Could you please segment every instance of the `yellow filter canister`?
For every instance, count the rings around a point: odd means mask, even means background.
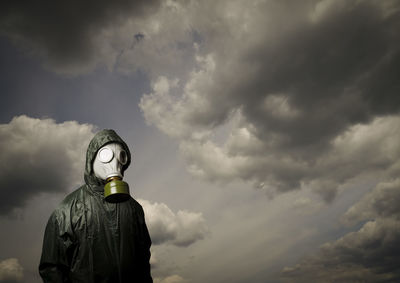
[[[129,189],[129,185],[125,182],[121,180],[113,178],[112,180],[107,183],[106,184],[104,188],[104,196],[106,201],[113,203],[122,202],[127,200],[130,198]]]

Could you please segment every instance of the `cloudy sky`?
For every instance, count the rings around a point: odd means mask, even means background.
[[[126,173],[132,196],[143,205],[152,240],[152,275],[156,283],[207,282],[391,282],[400,280],[400,82],[400,0],[326,0],[276,1],[270,0],[238,1],[143,1],[62,1],[35,2],[3,1],[0,5],[0,87],[1,101],[0,124],[0,282],[41,282],[37,270],[45,225],[51,212],[64,197],[83,183],[84,153],[93,134],[104,128],[114,128],[132,149],[133,163]]]

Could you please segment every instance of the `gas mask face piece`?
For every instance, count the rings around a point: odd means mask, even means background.
[[[104,188],[104,194],[106,201],[114,203],[124,201],[130,198],[129,191],[129,187],[126,182],[122,181],[123,177],[122,171],[123,167],[128,161],[128,156],[126,152],[120,144],[116,143],[110,143],[100,148],[97,153],[95,159],[93,163],[93,169],[95,176],[101,179],[106,181]]]

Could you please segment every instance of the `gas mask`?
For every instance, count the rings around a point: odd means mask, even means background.
[[[126,182],[122,181],[123,177],[122,171],[124,166],[128,161],[128,156],[126,152],[123,148],[119,143],[109,143],[99,149],[96,155],[95,159],[93,163],[93,169],[95,176],[101,179],[106,181],[104,188],[104,192],[105,200],[112,203],[121,202],[126,200],[130,198],[129,190],[129,186]]]

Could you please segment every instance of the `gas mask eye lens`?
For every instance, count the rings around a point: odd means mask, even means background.
[[[123,150],[121,150],[119,154],[119,158],[118,158],[120,163],[123,165],[125,165],[127,162],[127,153]]]
[[[111,149],[107,148],[103,148],[99,150],[98,156],[100,161],[104,163],[107,163],[111,161],[113,157],[113,151]]]

